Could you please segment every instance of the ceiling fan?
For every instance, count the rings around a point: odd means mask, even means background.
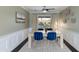
[[[55,10],[55,8],[48,8],[45,6],[43,6],[42,11],[43,12],[45,13],[51,11]]]

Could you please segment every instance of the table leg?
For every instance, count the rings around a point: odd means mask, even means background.
[[[31,35],[29,33],[28,38],[29,36],[28,43],[28,48],[31,48]]]
[[[60,47],[63,48],[63,35],[61,33],[60,38]]]

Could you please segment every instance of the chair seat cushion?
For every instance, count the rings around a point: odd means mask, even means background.
[[[55,40],[56,38],[56,32],[49,32],[47,35],[47,39],[50,40]]]
[[[43,35],[42,32],[34,32],[34,39],[37,40],[42,40],[43,39]]]

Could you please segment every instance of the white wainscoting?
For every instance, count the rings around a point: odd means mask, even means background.
[[[10,52],[11,51],[16,47],[24,40],[27,38],[28,34],[28,29],[23,29],[25,30],[21,30],[10,34],[6,35],[0,37],[0,52]]]
[[[63,34],[65,40],[68,42],[75,48],[79,51],[79,33],[68,30],[60,30]]]

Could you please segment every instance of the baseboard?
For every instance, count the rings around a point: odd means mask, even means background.
[[[65,40],[64,41],[65,45],[73,52],[77,52],[79,51],[75,48]]]
[[[10,52],[17,52],[28,42],[28,38],[27,38],[15,48]]]

